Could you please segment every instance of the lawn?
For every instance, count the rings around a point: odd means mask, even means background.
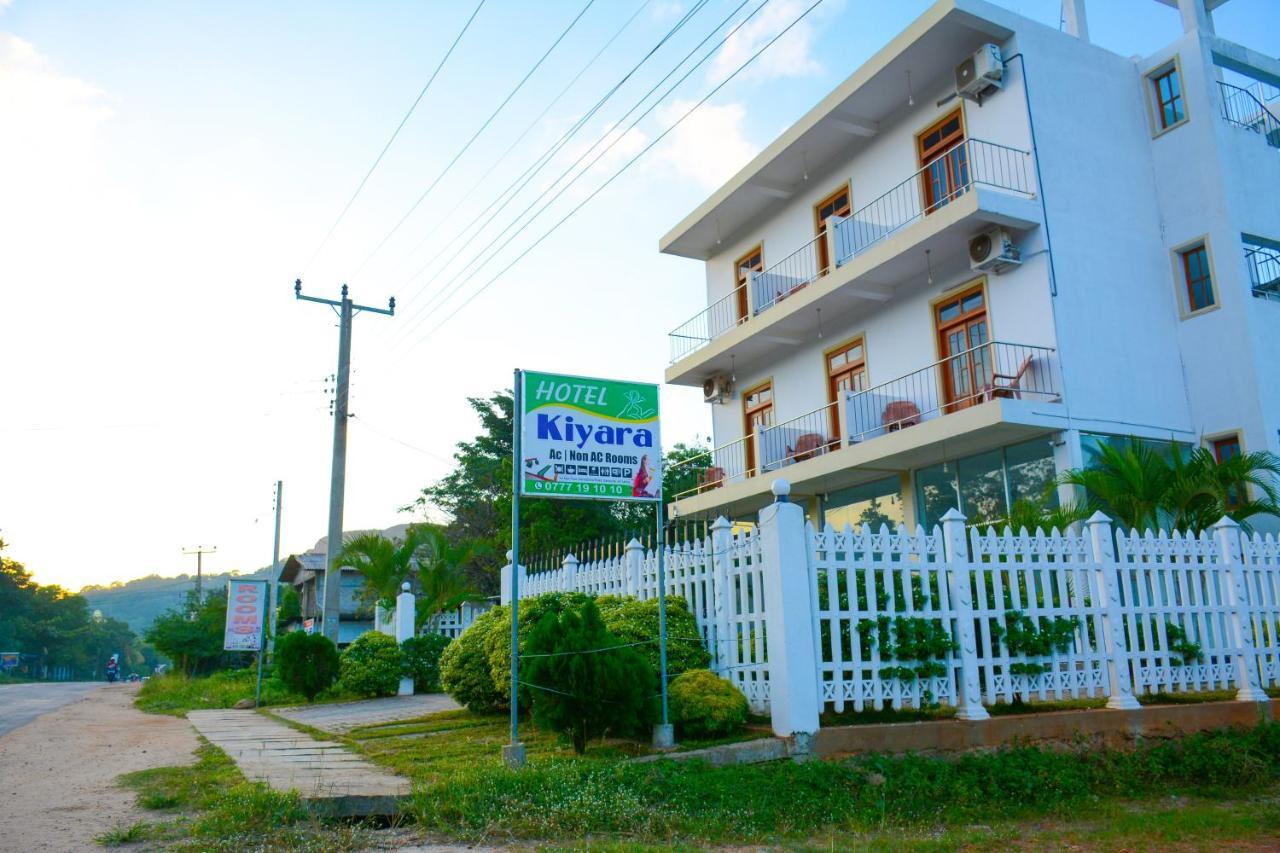
[[[190,677],[174,672],[151,678],[143,684],[135,701],[135,706],[145,712],[183,717],[190,710],[220,709],[231,708],[240,700],[254,698],[257,674],[256,668],[220,671],[206,676]],[[305,697],[291,691],[277,678],[268,671],[263,676],[261,703],[263,707],[302,704],[306,702]],[[346,701],[358,697],[342,692],[336,685],[317,697],[318,702]]]

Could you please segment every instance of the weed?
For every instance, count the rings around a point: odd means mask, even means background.
[[[155,827],[145,821],[139,821],[127,826],[118,826],[97,836],[95,840],[106,847],[115,847],[147,840],[155,837]]]

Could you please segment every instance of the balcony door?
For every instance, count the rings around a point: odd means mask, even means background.
[[[771,382],[767,382],[743,393],[743,398],[746,472],[749,477],[756,471],[756,434],[773,425],[773,402]]]
[[[736,294],[735,299],[737,318],[738,323],[744,322],[748,319],[749,311],[748,290],[751,283],[752,273],[763,271],[763,261],[762,246],[758,245],[737,261],[735,267]]]
[[[938,333],[944,400],[943,412],[950,412],[970,406],[985,399],[993,384],[990,348],[983,345],[989,342],[989,329],[984,289],[981,285],[938,303],[935,307],[935,320]]]
[[[831,419],[830,447],[838,447],[841,441],[840,428],[840,412],[846,392],[866,390],[867,382],[865,351],[863,342],[860,338],[827,352],[826,357],[829,402],[836,404],[831,406]]]
[[[849,184],[847,183],[814,207],[818,270],[817,275],[825,275],[830,269],[832,260],[829,256],[828,243],[826,236],[828,218],[832,216],[848,217],[851,213],[851,196]]]
[[[928,215],[966,191],[969,185],[969,165],[967,161],[967,147],[963,143],[965,138],[962,111],[958,109],[926,130],[918,138],[918,150],[922,172],[924,213]]]

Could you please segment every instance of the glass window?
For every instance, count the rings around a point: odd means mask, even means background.
[[[969,524],[980,523],[993,523],[1007,516],[1007,500],[1002,451],[997,450],[961,459],[957,463],[961,508]]]
[[[1052,444],[1046,438],[1008,447],[1005,451],[1010,500],[1014,502],[1021,500],[1039,500],[1056,478]],[[1051,496],[1051,504],[1056,505],[1056,493]]]
[[[1187,297],[1187,306],[1189,311],[1196,311],[1213,306],[1215,300],[1206,247],[1203,243],[1179,252],[1181,259]]]
[[[1179,78],[1176,67],[1173,66],[1151,78],[1156,105],[1157,116],[1161,129],[1166,129],[1183,120],[1185,116]]]
[[[838,530],[847,525],[857,526],[868,523],[878,530],[881,524],[888,525],[891,529],[906,522],[901,492],[900,480],[896,475],[883,479],[827,494],[822,501],[823,521]]]
[[[915,471],[916,499],[921,523],[930,528],[940,522],[942,516],[952,507],[957,507],[965,516],[968,524],[995,524],[1007,519],[1010,501],[1021,499],[1039,499],[1056,477],[1052,445],[1046,438],[1030,441]],[[1051,504],[1056,506],[1056,495],[1050,495]]]
[[[1238,435],[1234,435],[1229,437],[1218,439],[1212,442],[1212,447],[1215,458],[1220,463],[1230,459],[1241,455],[1241,447]]]
[[[959,506],[956,477],[956,465],[951,462],[915,471],[915,480],[919,521],[927,530],[938,524],[942,517],[949,509]]]

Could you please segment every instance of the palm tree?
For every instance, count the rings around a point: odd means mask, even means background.
[[[356,569],[364,577],[364,585],[359,597],[367,604],[379,603],[386,607],[392,607],[403,583],[411,577],[417,555],[427,540],[421,528],[411,527],[406,530],[405,538],[398,543],[380,534],[363,534],[346,541],[336,561],[337,568],[348,567]]]
[[[1064,472],[1059,479],[1060,483],[1083,488],[1086,501],[1091,501],[1115,521],[1131,529],[1155,528],[1161,526],[1161,508],[1173,483],[1173,473],[1169,465],[1151,446],[1132,440],[1122,450],[1104,443],[1099,446],[1099,458],[1095,467],[1074,469]]]
[[[467,602],[480,600],[484,597],[477,593],[466,576],[465,567],[473,558],[484,555],[484,548],[467,542],[451,544],[442,528],[432,525],[421,525],[410,529],[421,536],[422,544],[417,563],[419,594],[416,616],[418,625],[427,624],[432,628],[441,614],[454,609]]]

